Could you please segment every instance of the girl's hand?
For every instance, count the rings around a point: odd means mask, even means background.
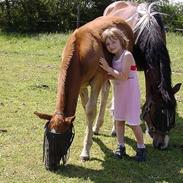
[[[110,67],[107,62],[102,56],[99,60],[100,64],[99,66],[109,73],[110,69]]]

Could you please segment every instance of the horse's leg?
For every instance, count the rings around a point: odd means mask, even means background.
[[[100,101],[99,110],[98,117],[97,115],[95,126],[94,124],[93,131],[96,136],[99,132],[100,127],[103,125],[104,120],[104,116],[107,103],[108,95],[109,97],[110,86],[110,82],[108,80],[102,85],[101,94]]]
[[[101,83],[96,81],[91,83],[91,91],[89,99],[85,107],[86,117],[87,126],[86,130],[85,134],[86,133],[84,140],[84,146],[80,156],[81,159],[85,161],[90,159],[90,149],[92,145],[92,143],[93,129],[92,131],[93,122],[96,116],[97,100],[101,87]]]
[[[81,102],[83,107],[86,113],[86,105],[88,101],[89,97],[88,99],[88,88],[86,87],[82,88],[81,87],[80,94]]]

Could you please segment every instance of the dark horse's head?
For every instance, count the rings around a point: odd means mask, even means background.
[[[36,114],[39,118],[47,120],[47,122],[45,126],[44,138],[43,147],[43,160],[45,164],[46,169],[50,170],[51,171],[57,170],[61,160],[62,160],[64,165],[66,162],[68,157],[67,153],[70,146],[74,137],[73,126],[72,122],[75,118],[74,116],[72,117],[64,117],[64,115],[60,114],[49,115],[36,112],[33,114]]]
[[[169,130],[175,126],[176,102],[174,95],[180,89],[181,83],[177,84],[172,88],[171,81],[171,75],[170,60],[166,44],[164,28],[160,14],[156,10],[155,4],[151,4],[146,6],[148,7],[143,6],[139,13],[139,17],[143,17],[138,25],[135,29],[137,39],[134,50],[134,56],[138,65],[141,66],[145,73],[146,85],[146,101],[142,109],[142,113],[141,117],[145,120],[148,126],[149,133],[153,140],[153,144],[155,148],[163,149],[167,148],[169,141]]]

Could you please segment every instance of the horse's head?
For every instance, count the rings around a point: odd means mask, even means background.
[[[43,149],[43,156],[45,164],[46,169],[51,170],[57,170],[60,163],[61,158],[63,162],[64,165],[66,163],[67,157],[67,152],[71,144],[74,137],[73,128],[73,124],[71,123],[75,120],[75,116],[71,117],[63,117],[65,116],[59,113],[56,113],[53,115],[44,114],[36,112],[33,113],[42,119],[47,120],[47,122],[45,126],[44,138]]]
[[[137,66],[139,62],[141,62],[140,66],[142,67],[145,73],[146,85],[146,101],[143,107],[142,112],[142,117],[146,122],[149,129],[149,133],[153,139],[153,144],[155,148],[164,149],[168,147],[169,139],[169,132],[175,125],[176,104],[175,93],[179,91],[181,84],[178,84],[172,87],[171,80],[171,74],[170,59],[167,47],[166,46],[166,38],[164,29],[164,25],[160,14],[157,10],[158,8],[155,3],[147,4],[142,3],[138,8],[137,11],[140,18],[139,19],[134,30],[136,39],[135,43],[134,56],[137,62]]]
[[[153,144],[155,148],[164,149],[168,148],[169,138],[169,132],[175,125],[176,104],[176,100],[175,99],[174,94],[179,91],[181,84],[179,83],[174,86],[169,93],[162,93],[160,88],[158,86],[151,90],[148,98],[142,109],[142,113],[141,117],[145,120],[148,127],[148,131],[150,135],[153,139]],[[163,95],[168,95],[166,96],[161,96]]]

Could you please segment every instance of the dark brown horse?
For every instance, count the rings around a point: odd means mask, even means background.
[[[90,150],[92,143],[92,136],[93,134],[92,127],[96,114],[96,106],[99,93],[103,84],[107,79],[107,74],[99,66],[99,58],[104,57],[111,62],[111,56],[104,47],[101,41],[101,33],[107,28],[113,26],[117,27],[122,30],[129,40],[129,50],[132,50],[133,46],[133,34],[132,30],[128,24],[118,17],[100,17],[91,22],[90,22],[76,30],[70,35],[63,52],[60,71],[58,79],[58,86],[55,112],[51,115],[35,112],[37,116],[48,121],[45,127],[44,150],[45,165],[47,169],[52,170],[57,169],[61,159],[63,159],[63,163],[65,163],[65,157],[67,154],[67,150],[72,142],[73,138],[73,132],[72,128],[79,94],[80,94],[83,107],[86,113],[87,124],[86,135],[84,141],[84,146],[80,156],[82,160],[88,160],[90,157]],[[91,86],[90,95],[88,97],[88,86]]]
[[[133,54],[137,64],[139,70],[144,70],[146,86],[146,100],[144,105],[142,109],[142,119],[145,120],[148,126],[148,131],[153,139],[153,143],[154,147],[162,149],[167,148],[169,141],[169,132],[171,128],[175,125],[176,101],[174,95],[180,88],[181,84],[176,84],[173,88],[171,82],[171,75],[170,60],[167,48],[166,47],[166,38],[162,20],[160,13],[157,11],[157,7],[155,3],[150,4],[146,3],[139,4],[132,2],[117,1],[111,4],[106,8],[104,12],[104,16],[110,17],[111,16],[117,16],[123,18],[131,27],[133,29],[135,41],[135,45],[133,49]],[[106,82],[105,88],[105,92],[102,92],[102,97],[100,111],[97,121],[93,129],[96,134],[99,132],[99,128],[102,126],[107,98],[109,89],[109,83]]]

